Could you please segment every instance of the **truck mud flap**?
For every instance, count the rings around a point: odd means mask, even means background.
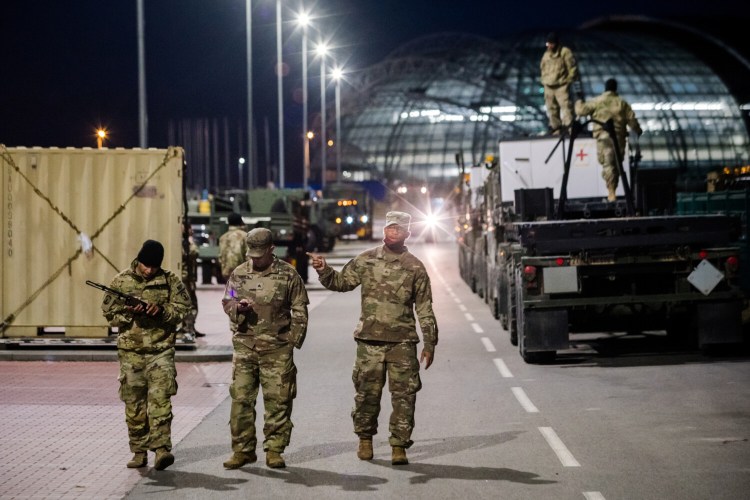
[[[528,352],[539,351],[552,351],[569,348],[568,325],[568,311],[565,309],[553,309],[551,310],[526,310],[524,313],[524,350]]]
[[[734,301],[730,302],[710,303],[700,303],[697,307],[697,321],[699,342],[701,349],[710,345],[736,343],[742,342],[741,313],[742,306],[740,301]]]

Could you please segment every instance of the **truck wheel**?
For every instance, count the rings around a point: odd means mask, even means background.
[[[511,345],[518,346],[518,334],[516,314],[515,288],[512,279],[509,279],[509,288],[507,296],[507,326],[506,328],[509,333]]]
[[[218,284],[224,284],[226,283],[226,279],[224,279],[221,269],[220,263],[216,263],[214,267],[214,272],[216,277],[217,283]]]
[[[212,284],[213,270],[213,265],[209,262],[203,262],[201,265],[201,276],[202,274],[201,280],[202,284]]]

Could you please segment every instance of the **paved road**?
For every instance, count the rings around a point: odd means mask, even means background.
[[[299,370],[299,389],[293,416],[295,427],[291,444],[285,454],[288,466],[285,470],[270,470],[261,462],[231,472],[220,465],[230,454],[228,425],[229,399],[221,398],[191,426],[186,423],[175,447],[176,463],[166,471],[147,470],[128,477],[117,492],[127,491],[127,498],[344,498],[365,497],[551,499],[631,499],[635,498],[724,499],[745,498],[750,486],[750,358],[744,353],[726,358],[706,358],[697,353],[665,352],[657,338],[579,342],[550,366],[525,365],[481,299],[471,293],[458,276],[455,248],[450,244],[416,245],[411,249],[425,261],[432,277],[440,339],[433,368],[422,372],[423,388],[418,397],[414,446],[409,450],[410,466],[391,467],[387,435],[389,404],[385,397],[373,462],[361,462],[355,457],[357,439],[351,430],[353,331],[359,311],[358,293],[334,294],[311,284],[311,324],[306,344],[295,356]],[[83,497],[98,498],[118,495],[100,484],[78,492]],[[332,262],[338,265],[361,247],[342,244]],[[223,380],[208,376],[214,389],[224,391]],[[218,363],[215,374],[226,378],[226,363]],[[125,468],[117,461],[106,470],[118,474]],[[217,290],[203,289],[202,299],[218,294]],[[122,451],[118,441],[109,439],[107,446]],[[181,382],[180,391],[198,391]],[[4,452],[0,463],[13,460]],[[50,407],[65,410],[63,401]],[[0,447],[5,448],[5,437],[0,433]],[[176,419],[186,421],[177,407]],[[94,467],[92,475],[105,472]]]

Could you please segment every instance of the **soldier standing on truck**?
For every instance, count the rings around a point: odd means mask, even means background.
[[[561,46],[557,33],[552,32],[547,36],[546,49],[540,62],[541,80],[544,87],[544,94],[545,104],[549,121],[549,129],[552,134],[560,134],[566,128],[570,126],[573,120],[573,108],[570,98],[569,91],[571,84],[579,78],[577,63],[573,52],[567,47]],[[562,109],[562,121],[560,115]]]
[[[173,419],[171,397],[177,393],[175,361],[175,329],[191,308],[190,298],[179,276],[161,268],[164,252],[163,246],[156,240],[146,240],[130,267],[116,275],[111,283],[110,288],[139,298],[142,302],[134,306],[125,304],[112,294],[106,294],[102,306],[103,314],[111,326],[119,329],[117,344],[120,367],[119,379],[120,383],[119,396],[125,404],[125,418],[128,429],[130,450],[135,454],[127,464],[127,468],[138,468],[147,466],[147,451],[155,451],[155,469],[162,470],[174,463],[174,457],[171,452],[171,423]]]
[[[617,82],[613,77],[605,81],[605,90],[603,94],[589,101],[576,100],[575,111],[578,116],[590,116],[597,122],[593,126],[593,134],[597,141],[597,149],[598,161],[603,166],[602,175],[608,190],[608,201],[612,202],[616,200],[616,190],[619,180],[619,165],[622,165],[625,149],[625,143],[628,127],[640,136],[643,132],[630,105],[617,94]],[[617,146],[613,144],[612,139],[601,123],[606,123],[610,118],[613,122]],[[614,155],[616,150],[619,156]]]
[[[229,226],[228,231],[221,236],[219,240],[219,260],[221,268],[221,272],[224,280],[228,279],[234,269],[241,264],[247,259],[247,248],[246,241],[247,233],[246,226],[240,214],[234,212],[229,215],[228,220]]]

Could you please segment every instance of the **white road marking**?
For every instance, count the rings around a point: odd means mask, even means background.
[[[465,312],[467,310],[465,305],[462,304],[458,306],[460,310]]]
[[[474,318],[472,314],[467,312],[467,313],[464,314],[467,321],[474,321]]]
[[[538,413],[539,411],[531,401],[525,393],[521,387],[512,387],[511,389],[516,398],[521,405],[527,412],[532,413]]]
[[[453,297],[455,302],[459,304],[462,302],[458,297]]]
[[[487,352],[496,352],[496,348],[495,347],[489,338],[485,337],[482,337],[481,340]]]
[[[600,492],[596,491],[591,491],[587,492],[583,492],[584,497],[588,500],[606,500],[605,498]]]
[[[476,323],[471,323],[472,328],[473,328],[476,333],[483,333],[484,331],[481,326]]]
[[[572,454],[567,448],[551,427],[539,427],[540,431],[561,462],[564,467],[580,467],[580,463],[574,458]]]
[[[513,378],[512,374],[505,363],[501,358],[495,358],[493,361],[497,368],[503,378]]]

